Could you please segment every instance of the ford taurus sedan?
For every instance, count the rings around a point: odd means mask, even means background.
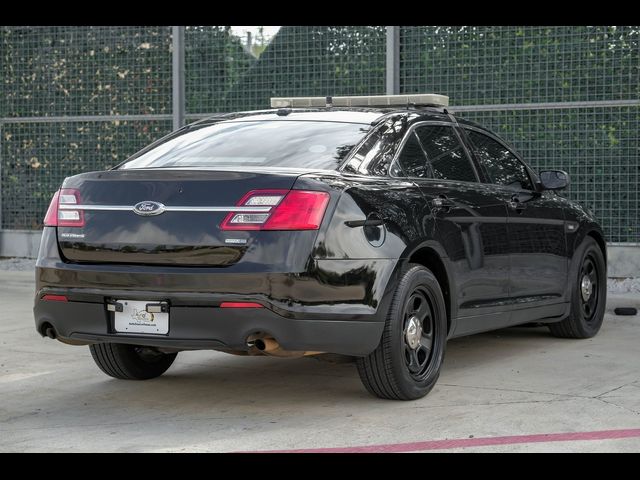
[[[190,124],[164,137],[112,169],[68,177],[55,194],[46,216],[36,271],[35,322],[38,333],[70,345],[88,345],[97,366],[108,375],[121,379],[151,379],[164,373],[182,350],[207,349],[243,355],[301,356],[328,353],[356,356],[357,369],[367,391],[382,398],[409,400],[425,396],[438,380],[448,339],[521,324],[546,324],[554,337],[590,338],[601,328],[606,298],[606,245],[603,232],[589,210],[557,194],[570,183],[562,170],[533,171],[515,150],[488,129],[454,116],[447,109],[447,97],[432,95],[405,96],[272,99],[272,109],[221,115]]]

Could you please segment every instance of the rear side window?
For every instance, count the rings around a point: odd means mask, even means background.
[[[436,125],[427,125],[416,128],[416,133],[425,152],[434,178],[470,182],[477,182],[475,171],[456,133],[452,127]]]
[[[525,166],[512,152],[499,142],[488,136],[473,130],[466,129],[467,135],[471,141],[472,145],[480,163],[486,170],[492,183],[506,186],[518,189],[533,190],[533,185],[529,175]]]
[[[392,118],[387,120],[376,128],[344,167],[345,172],[350,173],[377,176],[387,176],[396,151],[406,129],[406,121],[402,118]]]
[[[166,141],[127,162],[120,167],[124,169],[143,168],[193,167],[233,167],[237,166],[272,167],[298,167],[316,169],[336,169],[352,149],[363,137],[370,128],[368,124],[310,121],[241,121],[225,122],[199,127],[176,136],[167,137]]]
[[[380,129],[377,129],[367,138],[357,150],[343,169],[347,172],[357,174],[363,165],[368,165],[373,157],[378,151],[376,147],[381,140],[381,136]]]

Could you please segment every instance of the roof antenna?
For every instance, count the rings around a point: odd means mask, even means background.
[[[326,106],[327,108],[331,108],[332,106],[332,96],[326,96]]]

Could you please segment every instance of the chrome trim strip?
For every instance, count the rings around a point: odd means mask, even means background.
[[[164,211],[187,212],[243,212],[262,213],[271,211],[272,207],[270,206],[222,206],[218,207],[198,206],[166,206]]]
[[[88,205],[66,204],[59,204],[59,210],[96,210],[119,211],[133,211],[133,206],[115,205]]]
[[[165,206],[164,212],[227,212],[250,213],[266,213],[271,211],[272,206]],[[87,205],[65,204],[61,204],[58,209],[67,210],[100,211],[133,211],[134,206],[116,205]]]

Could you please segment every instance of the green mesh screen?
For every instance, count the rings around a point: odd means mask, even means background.
[[[65,177],[88,171],[102,170],[114,166],[155,139],[171,131],[171,121],[154,121],[132,122],[115,121],[111,122],[21,123],[4,124],[0,132],[1,140],[0,156],[2,163],[2,227],[8,229],[39,229],[52,195],[59,187]]]
[[[172,67],[170,27],[90,27],[84,26],[62,27],[12,27],[1,27],[0,53],[1,87],[0,117],[74,115],[145,114],[171,113],[171,77]]]
[[[636,107],[604,108],[469,112],[457,115],[481,123],[511,143],[535,170],[561,168],[570,174],[571,186],[561,194],[577,201],[591,209],[601,223],[609,242],[640,242],[640,160],[640,108]]]
[[[562,167],[572,174],[572,185],[566,194],[590,207],[602,222],[610,242],[640,242],[638,198],[640,112],[638,106],[563,105],[563,102],[627,101],[640,99],[640,27],[562,27],[409,26],[400,28],[400,93],[436,92],[450,95],[452,107],[554,102],[554,109],[497,108],[492,111],[459,113],[491,128],[513,144],[535,168]],[[39,228],[50,197],[65,176],[111,166],[172,128],[170,120],[153,116],[172,114],[172,28],[167,26],[100,26],[30,27],[0,27],[0,172],[2,228]],[[267,108],[270,96],[383,94],[385,90],[386,27],[382,26],[284,26],[263,49],[252,49],[225,26],[190,26],[185,28],[186,113],[192,118],[214,112]],[[98,122],[81,116],[144,115],[140,120]],[[55,123],[25,123],[12,117],[55,116]]]
[[[571,174],[572,185],[565,195],[590,207],[603,225],[609,242],[640,242],[639,182],[640,178],[640,107],[613,107],[609,106],[536,110],[501,110],[464,113],[464,106],[481,105],[640,100],[640,26],[555,26],[551,27],[425,26],[400,28],[400,93],[435,92],[449,95],[453,106],[462,106],[460,115],[489,127],[513,144],[534,168],[562,168]]]
[[[185,55],[187,90],[187,112],[194,113],[269,108],[269,99],[273,96],[350,95],[384,94],[385,80],[386,28],[381,26],[286,26],[281,28],[258,59],[243,49],[239,39],[230,37],[223,27],[187,27],[185,35]]]
[[[400,32],[400,65],[401,93],[413,93],[427,91],[449,95],[453,105],[479,105],[517,103],[640,99],[640,27],[595,27],[579,26],[527,27],[439,26],[435,27],[401,27]]]

